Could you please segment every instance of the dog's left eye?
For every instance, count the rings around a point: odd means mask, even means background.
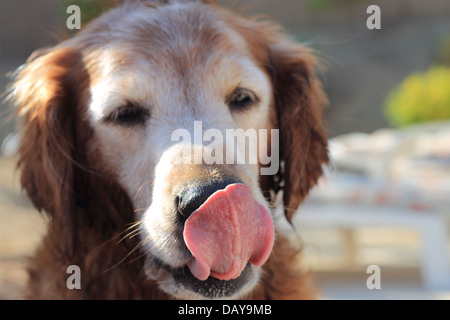
[[[226,102],[230,107],[232,110],[241,111],[239,110],[244,110],[258,102],[258,99],[256,95],[251,90],[240,88],[238,88],[228,97]]]
[[[150,112],[139,105],[129,102],[123,106],[118,108],[110,114],[105,118],[105,122],[114,123],[121,125],[143,125],[146,121],[150,115]]]

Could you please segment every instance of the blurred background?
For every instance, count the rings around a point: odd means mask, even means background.
[[[324,299],[450,299],[449,239],[447,233],[450,211],[450,2],[446,0],[376,0],[240,0],[236,1],[217,1],[222,5],[249,16],[263,14],[278,22],[300,42],[314,48],[326,63],[327,70],[320,75],[330,101],[325,117],[333,162],[318,186],[300,209],[294,224],[304,245],[305,256],[302,263],[315,274]],[[10,107],[2,98],[0,102],[0,142],[2,153],[0,160],[0,283],[0,299],[20,299],[26,282],[26,257],[31,254],[45,231],[45,221],[27,202],[20,190],[11,154],[14,143],[11,133],[15,130]],[[109,6],[111,1],[1,0],[0,5],[0,92],[5,92],[9,81],[8,74],[21,66],[34,50],[56,44],[58,40],[71,35],[66,26],[66,7],[71,4],[79,4],[83,18],[82,26]],[[381,30],[369,30],[365,24],[370,15],[365,11],[371,3],[381,7]],[[369,290],[367,268],[372,265],[380,266],[381,274],[381,289]]]

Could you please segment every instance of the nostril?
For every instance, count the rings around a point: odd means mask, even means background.
[[[204,201],[206,201],[207,197],[203,200],[202,188],[195,187],[189,189],[182,193],[182,195],[177,197],[176,201],[177,205],[177,210],[180,215],[186,219],[196,210],[201,206]]]
[[[185,219],[189,218],[190,215],[197,209],[201,206],[196,199],[197,197],[191,193],[185,191],[184,196],[177,196],[175,200],[176,205],[178,214]]]
[[[192,186],[184,190],[178,194],[175,198],[175,203],[177,210],[178,214],[185,219],[186,219],[204,203],[205,203],[208,198],[217,191],[224,189],[230,184],[239,183],[239,182],[233,179],[228,179],[224,180],[213,180],[201,181],[196,183]]]
[[[180,196],[176,196],[175,200],[175,204],[178,212],[180,215],[184,216],[183,210],[181,209],[182,201],[182,197]]]

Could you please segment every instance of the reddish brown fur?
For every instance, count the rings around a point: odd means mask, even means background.
[[[13,92],[21,122],[20,130],[22,137],[18,153],[22,185],[36,207],[50,216],[48,232],[30,264],[30,280],[26,298],[35,299],[169,299],[167,295],[143,274],[145,259],[139,251],[137,238],[123,238],[127,229],[134,221],[133,209],[130,200],[117,182],[113,172],[104,167],[98,155],[88,154],[86,146],[92,137],[92,130],[85,119],[89,85],[93,80],[84,66],[80,50],[60,47],[56,49],[42,51],[30,59],[17,78]],[[315,76],[316,59],[310,51],[289,41],[274,25],[238,18],[216,7],[227,23],[245,39],[257,63],[270,76],[274,92],[271,126],[280,129],[281,156],[285,163],[284,174],[284,199],[287,217],[291,219],[295,210],[322,173],[321,165],[328,161],[326,139],[321,122],[322,107],[326,102],[320,83]],[[278,234],[272,255],[264,267],[265,272],[261,282],[248,298],[253,299],[311,299],[316,295],[309,275],[298,267],[298,258],[301,250],[287,240],[282,234]],[[75,263],[83,270],[82,290],[68,290],[66,286],[66,267]],[[280,188],[273,177],[261,177],[261,187],[268,195],[268,190]],[[160,5],[157,0],[150,5]]]

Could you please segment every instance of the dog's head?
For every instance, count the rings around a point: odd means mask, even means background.
[[[286,217],[289,221],[297,207],[322,172],[321,165],[328,161],[326,141],[321,122],[321,112],[326,100],[314,72],[318,62],[311,51],[292,42],[273,25],[240,17],[207,1],[130,1],[98,18],[75,37],[34,56],[20,72],[12,91],[21,119],[22,138],[19,150],[19,166],[22,171],[22,184],[37,207],[46,211],[66,229],[69,246],[73,246],[75,208],[91,208],[94,201],[99,212],[115,212],[119,219],[91,211],[86,219],[101,229],[106,220],[113,225],[120,221],[142,220],[142,248],[147,257],[146,274],[157,282],[161,289],[178,298],[240,298],[253,289],[261,276],[261,267],[270,255],[274,237],[274,228],[270,212],[270,194],[283,188]],[[128,200],[118,201],[122,194]]]

